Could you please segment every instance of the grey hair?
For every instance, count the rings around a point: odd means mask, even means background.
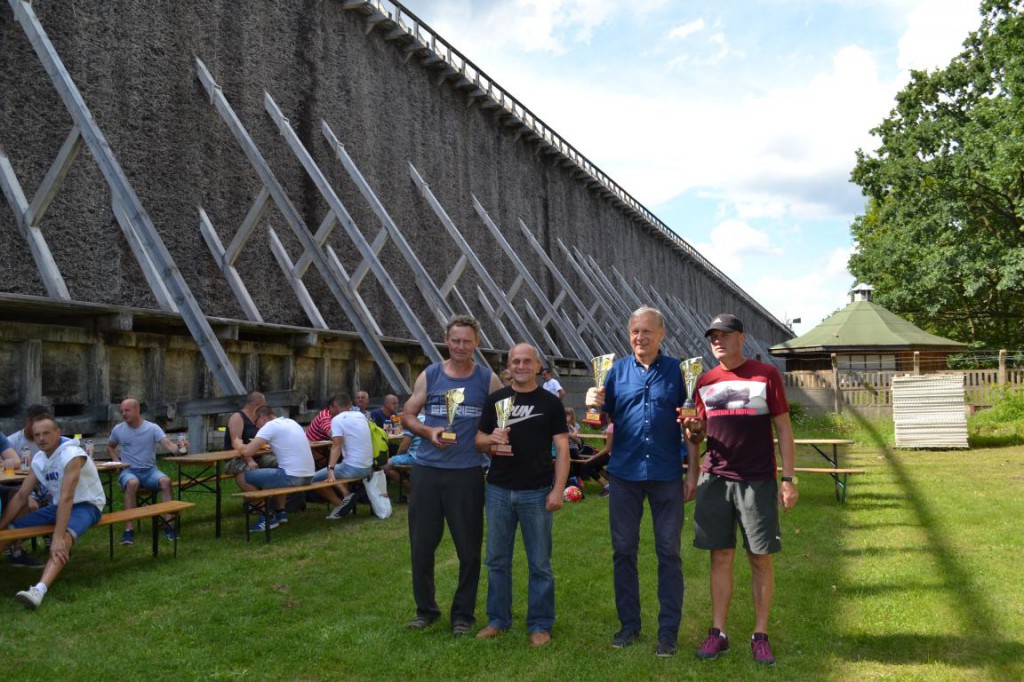
[[[649,306],[641,306],[641,307],[633,311],[630,316],[630,321],[638,317],[646,315],[653,315],[659,323],[660,328],[664,329],[666,327],[664,315],[662,313],[659,309]]]

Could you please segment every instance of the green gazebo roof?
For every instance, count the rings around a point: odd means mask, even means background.
[[[968,345],[928,333],[871,301],[862,300],[851,303],[802,336],[771,346],[772,355],[783,355],[824,351],[900,350],[918,349],[935,350],[961,350]]]

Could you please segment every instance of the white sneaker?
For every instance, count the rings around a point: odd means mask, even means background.
[[[45,594],[35,586],[31,586],[28,590],[20,591],[16,594],[16,599],[20,601],[26,607],[34,610],[40,606]]]
[[[326,517],[327,520],[337,520],[341,519],[344,515],[344,503],[335,507]]]

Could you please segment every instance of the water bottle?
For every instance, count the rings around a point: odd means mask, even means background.
[[[83,448],[90,459],[94,459],[95,448],[93,440],[87,439],[83,441]]]
[[[187,434],[182,433],[178,435],[177,441],[177,445],[178,453],[183,455],[187,454],[189,447]]]
[[[26,445],[21,447],[20,457],[21,463],[20,467],[21,473],[28,473],[31,462],[31,449]]]

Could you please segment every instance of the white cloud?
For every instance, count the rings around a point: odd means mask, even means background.
[[[676,26],[669,31],[669,38],[679,40],[685,39],[689,35],[696,33],[704,29],[705,25],[703,18],[698,18],[696,20]]]
[[[897,66],[902,69],[934,69],[943,67],[960,52],[968,30],[975,30],[980,22],[977,0],[926,0],[911,9],[906,18],[907,27],[898,44]]]
[[[733,219],[723,221],[714,227],[709,234],[710,243],[695,245],[701,253],[710,259],[722,270],[732,272],[742,271],[745,259],[754,258],[776,257],[783,255],[783,250],[775,244],[768,233],[754,228],[744,221]]]

